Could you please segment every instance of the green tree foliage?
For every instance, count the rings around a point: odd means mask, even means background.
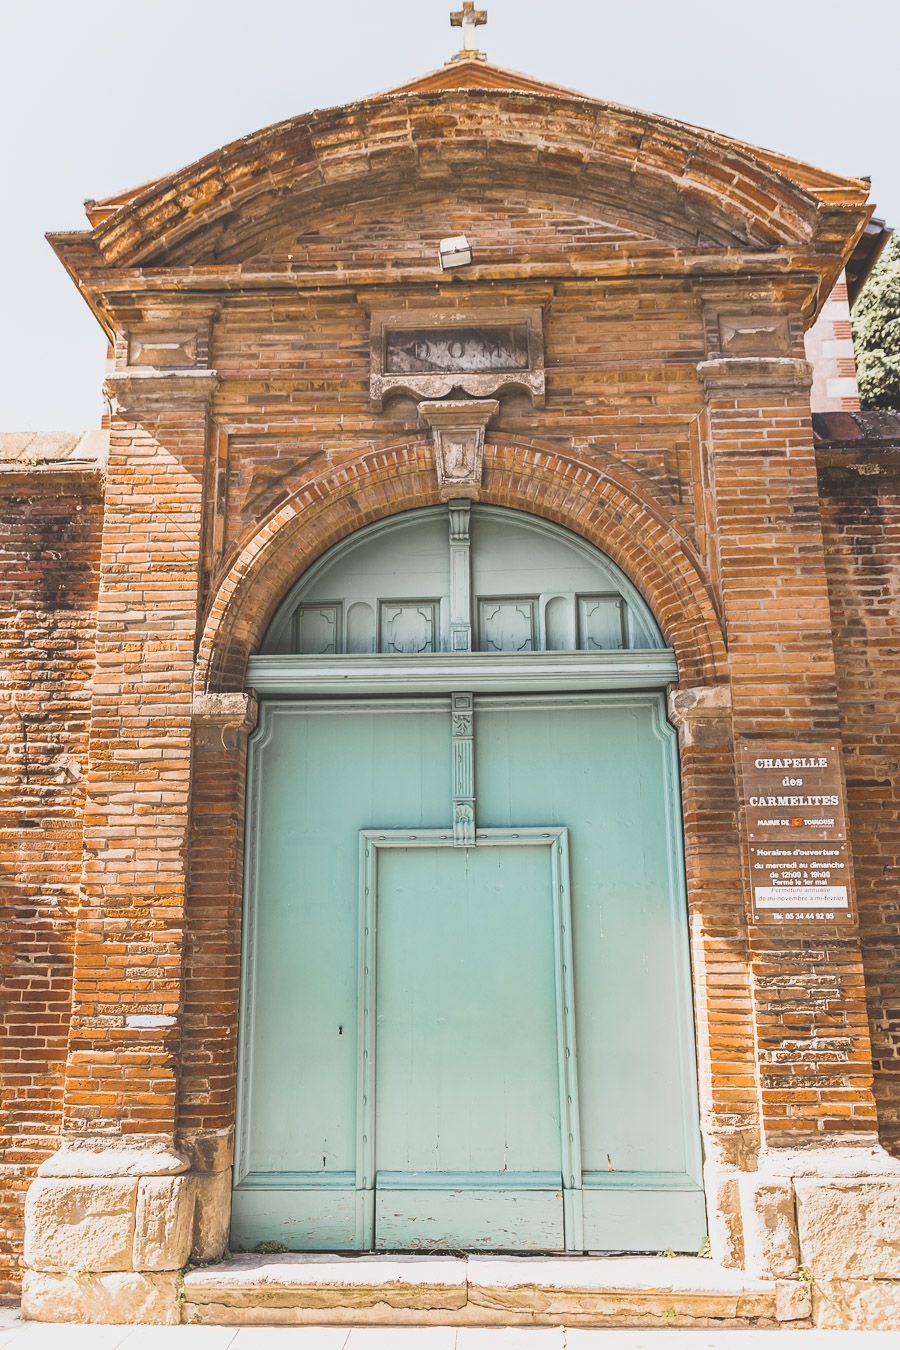
[[[894,233],[853,308],[853,328],[862,408],[900,410],[900,235]]]

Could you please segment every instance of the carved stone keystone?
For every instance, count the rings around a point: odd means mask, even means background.
[[[434,448],[434,462],[441,499],[448,500],[454,498],[475,498],[479,497],[482,478],[485,431],[491,419],[499,411],[499,401],[491,399],[475,400],[442,400],[422,403],[419,407],[420,420],[431,429]]]

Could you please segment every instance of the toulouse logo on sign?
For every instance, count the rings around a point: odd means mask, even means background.
[[[855,918],[839,750],[836,745],[771,746],[745,743],[741,747],[742,804],[747,837],[754,921],[789,923],[845,923]]]

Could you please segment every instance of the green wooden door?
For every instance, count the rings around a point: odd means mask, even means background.
[[[540,1249],[564,1247],[552,869],[546,846],[457,848],[450,846],[385,849],[378,863],[374,1146],[376,1247],[424,1247]]]
[[[475,699],[476,844],[462,848],[451,826],[456,756],[449,699],[331,703],[266,703],[251,754],[239,1113],[232,1243],[243,1248],[273,1240],[293,1249],[696,1250],[705,1232],[674,753],[659,694]]]

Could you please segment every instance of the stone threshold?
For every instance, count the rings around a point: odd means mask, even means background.
[[[413,1326],[518,1325],[609,1327],[808,1327],[811,1323],[810,1288],[800,1280],[761,1280],[697,1257],[541,1257],[366,1254],[345,1256],[290,1253],[276,1256],[242,1255],[185,1273],[182,1318],[184,1323]]]

